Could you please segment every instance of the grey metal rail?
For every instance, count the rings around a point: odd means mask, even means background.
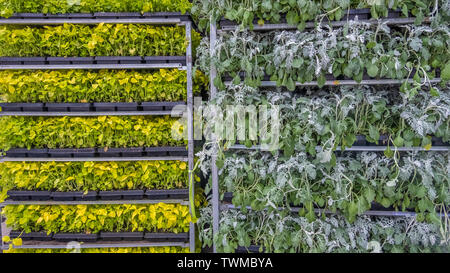
[[[172,68],[182,70],[186,70],[186,67],[179,63],[165,63],[163,64],[91,64],[63,65],[4,65],[0,66],[0,70],[72,70],[70,69],[79,70],[85,69],[88,70],[96,70],[109,69],[114,70],[121,69],[153,69]]]
[[[183,112],[181,111],[173,111],[175,112],[169,111],[120,111],[98,112],[93,111],[85,112],[26,112],[0,111],[0,116],[45,116],[49,117],[70,116],[88,117],[91,116],[161,116],[170,115],[176,117],[182,116]]]
[[[211,169],[212,191],[212,212],[213,220],[212,218],[213,226],[213,236],[219,233],[220,210],[219,191],[219,185],[218,168],[216,164],[217,158],[214,152],[211,158]],[[214,80],[217,75],[217,69],[211,61],[210,74],[210,100],[214,99],[216,95],[217,90],[214,84]],[[210,24],[210,45],[213,45],[216,43],[217,33],[217,27],[215,22],[211,17]],[[210,51],[211,57],[214,53],[214,48],[210,46]],[[216,248],[214,243],[213,246],[213,252],[216,253]],[[216,149],[218,145],[214,144],[214,149]]]
[[[389,146],[394,151],[404,152],[413,151],[441,151],[443,152],[450,151],[450,146],[433,146],[427,150],[422,147],[401,147]],[[360,151],[377,152],[381,152],[386,150],[388,146],[354,146],[343,150],[339,147],[336,148],[336,151]],[[269,151],[271,150],[261,148],[261,146],[257,145],[251,147],[247,147],[244,145],[238,144],[240,145],[234,145],[227,148],[234,150],[254,150]],[[317,147],[316,150],[320,150],[320,147]]]
[[[189,205],[187,200],[179,199],[170,199],[168,200],[109,200],[87,201],[33,201],[29,200],[25,201],[15,201],[7,200],[1,203],[0,202],[0,207],[3,207],[11,205],[109,205],[132,204],[156,204],[161,203],[172,204]]]
[[[153,18],[141,19],[135,18],[137,19],[0,19],[0,25],[53,25],[72,24],[76,24],[93,25],[102,23],[109,24],[140,24],[159,25],[163,25],[180,24],[182,21],[178,18],[158,18],[160,19]]]
[[[329,80],[325,82],[324,86],[344,86],[367,85],[401,85],[406,80],[384,79],[374,79],[372,80],[363,80],[360,82],[353,80]],[[319,86],[316,80],[311,82],[304,82],[306,83],[296,82],[294,86],[312,87]],[[276,87],[277,85],[275,81],[262,81],[260,87]],[[441,83],[440,77],[435,79],[431,79],[426,82],[433,83]],[[230,85],[233,83],[230,81],[226,81],[224,85]],[[406,81],[410,83],[414,82],[413,78]]]
[[[416,18],[387,18],[383,19],[374,20],[376,19],[362,20],[353,20],[363,23],[373,24],[384,23],[388,25],[398,25],[413,24]],[[298,25],[291,25],[284,23],[277,23],[279,24],[274,24],[254,25],[253,31],[260,31],[281,30],[296,30]],[[342,21],[323,22],[319,25],[325,26],[330,25],[334,27],[339,27],[343,26],[352,20]],[[239,27],[239,25],[229,25],[231,26],[225,26],[221,27],[221,31],[232,31]],[[314,22],[307,22],[305,27],[308,29],[314,28],[318,25]],[[429,18],[424,19],[425,24],[430,22]]]
[[[0,157],[0,163],[5,162],[91,162],[89,161],[96,162],[104,162],[113,161],[117,162],[126,161],[181,161],[188,162],[188,157],[177,156],[155,157],[81,157],[77,157],[55,158],[57,157],[49,158],[42,158],[20,157],[8,157]]]

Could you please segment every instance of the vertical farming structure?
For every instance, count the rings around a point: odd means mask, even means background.
[[[183,209],[194,203],[188,201],[190,196],[195,195],[191,179],[194,159],[192,107],[193,107],[192,45],[192,25],[189,15],[172,12],[159,13],[86,13],[60,14],[18,13],[9,18],[0,20],[0,25],[17,26],[39,29],[45,26],[65,26],[69,24],[73,26],[96,26],[100,24],[123,25],[138,24],[142,26],[178,26],[185,29],[185,37],[180,38],[185,48],[186,56],[139,56],[127,57],[125,51],[120,54],[126,56],[56,57],[0,57],[0,70],[29,71],[63,71],[70,70],[95,72],[108,70],[121,71],[138,71],[157,72],[161,69],[172,69],[186,72],[186,101],[170,102],[138,100],[117,102],[97,101],[90,100],[67,103],[61,101],[25,103],[19,101],[2,103],[2,118],[17,117],[28,117],[65,118],[74,120],[99,117],[104,122],[115,123],[114,118],[139,118],[145,122],[153,119],[168,120],[170,116],[181,117],[187,108],[187,130],[189,138],[187,149],[183,146],[173,147],[169,144],[164,147],[160,143],[154,147],[146,147],[149,143],[130,148],[111,147],[105,148],[101,146],[85,148],[57,147],[62,149],[27,147],[32,149],[13,147],[6,150],[1,159],[2,165],[11,162],[36,163],[54,162],[84,164],[84,162],[114,164],[140,162],[154,162],[158,164],[178,164],[187,174],[182,185],[189,185],[189,189],[149,189],[142,186],[135,190],[129,187],[123,191],[115,190],[71,192],[45,191],[40,190],[32,191],[14,188],[8,191],[9,198],[1,204],[3,210],[21,205],[36,207],[63,206],[67,213],[80,206],[87,205],[87,211],[113,205],[119,208],[138,209],[133,217],[139,218],[148,208],[162,214],[167,207],[172,223],[179,220],[188,219],[189,213]],[[130,225],[120,232],[104,232],[88,234],[78,233],[53,232],[49,233],[45,230],[33,230],[29,232],[22,230],[9,232],[2,229],[2,236],[9,235],[12,239],[19,237],[23,239],[23,244],[13,248],[40,249],[65,249],[68,241],[82,242],[80,248],[101,248],[174,247],[189,248],[191,252],[195,252],[195,233],[194,224],[187,220],[188,232],[183,227],[174,233],[156,232],[132,232]],[[129,130],[140,130],[140,126],[146,126],[138,121]],[[141,219],[139,224],[144,226],[153,219]],[[171,169],[160,170],[153,165],[155,172],[159,170],[162,176]],[[157,127],[155,131],[146,134],[156,137],[160,134]],[[2,250],[8,249],[8,245],[2,242]],[[169,221],[160,216],[159,221],[163,223]],[[156,228],[156,223],[154,229],[163,230],[164,224]],[[123,126],[128,126],[125,119]],[[136,171],[141,171],[138,166]]]

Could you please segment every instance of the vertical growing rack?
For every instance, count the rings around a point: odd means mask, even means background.
[[[174,156],[169,152],[167,156],[111,157],[72,157],[69,152],[66,157],[15,157],[1,156],[0,162],[16,161],[32,161],[36,162],[51,161],[69,162],[84,161],[141,161],[178,160],[188,163],[188,172],[189,196],[195,196],[195,190],[190,181],[193,181],[194,155],[193,124],[193,105],[192,44],[192,23],[189,15],[181,15],[181,13],[152,13],[143,15],[139,13],[110,13],[106,14],[69,14],[55,18],[50,15],[36,14],[17,14],[8,19],[0,19],[0,25],[52,25],[73,24],[93,25],[101,23],[114,24],[137,24],[160,25],[172,25],[184,27],[187,40],[186,55],[181,58],[157,57],[155,61],[151,61],[127,64],[119,63],[103,64],[96,61],[86,64],[75,64],[71,62],[54,64],[43,58],[43,64],[0,64],[0,70],[31,70],[90,69],[94,70],[103,69],[149,69],[172,68],[186,71],[187,81],[187,99],[186,104],[188,140],[187,156]],[[25,110],[21,111],[0,111],[0,116],[117,116],[162,116],[166,115],[183,116],[183,112],[165,111],[88,111],[78,112],[60,111],[50,112],[43,110],[35,112]],[[100,201],[12,201],[8,200],[0,204],[0,223],[3,223],[1,208],[7,205],[80,205],[137,204],[154,204],[161,203],[189,205],[191,213],[195,209],[187,198],[176,198],[164,200],[134,200]],[[125,241],[118,243],[114,242],[84,243],[79,247],[83,248],[135,247],[151,247],[170,246],[189,247],[191,253],[196,251],[196,237],[195,224],[190,222],[188,242],[152,242],[138,241],[130,242]],[[15,248],[48,248],[57,249],[66,248],[66,243],[59,243],[31,242]],[[2,241],[1,250],[9,248]],[[0,233],[3,237],[3,231],[0,224]]]
[[[217,157],[213,155],[211,159],[211,175],[212,187],[211,191],[212,215],[212,239],[219,233],[220,217],[221,210],[239,209],[240,208],[227,204],[222,204],[219,191],[219,171],[216,162]],[[401,85],[403,80],[381,79],[371,79],[358,82],[351,80],[345,80],[341,81],[335,80],[327,80],[323,86],[346,86],[369,85],[375,86],[388,85]],[[210,22],[210,51],[211,57],[214,53],[214,48],[217,38],[217,34],[238,29],[240,27],[234,22],[223,20],[219,21],[221,25],[218,29],[217,23],[211,17]],[[357,20],[360,22],[372,24],[384,23],[388,25],[402,25],[414,23],[415,18],[388,18],[376,20],[375,19],[361,20]],[[253,31],[292,30],[297,30],[297,26],[290,25],[286,23],[272,24],[267,22],[263,25],[254,25]],[[364,213],[362,215],[375,216],[402,217],[413,217],[417,214],[413,212],[383,211],[371,210]],[[387,146],[355,146],[350,148],[346,148],[345,152],[383,152]],[[210,69],[210,101],[215,98],[217,91],[214,80],[217,76],[217,70],[212,61]],[[425,149],[420,147],[391,147],[395,151],[401,152],[416,151],[425,151]],[[229,150],[257,150],[264,151],[258,146],[253,146],[249,148],[243,145],[233,145]],[[426,151],[441,152],[450,152],[450,146],[437,146],[432,147]],[[331,22],[324,22],[323,24],[337,27],[345,25],[348,21],[335,21]],[[318,86],[317,81],[303,83],[295,82],[296,87]],[[275,87],[277,82],[269,81],[262,81],[260,87]],[[306,22],[306,29],[315,28],[317,25],[313,22]],[[316,213],[334,214],[332,212],[315,208]],[[440,78],[430,79],[428,83],[437,83],[442,82]],[[299,208],[292,207],[290,212],[298,212]],[[250,248],[257,253],[259,247],[251,246]],[[225,86],[231,85],[231,81],[224,81]],[[429,18],[425,18],[424,23],[430,23]],[[213,252],[217,251],[213,241]],[[408,82],[412,82],[412,79],[407,79]],[[445,217],[444,213],[438,216]],[[252,210],[248,206],[246,210]],[[340,151],[339,147],[336,151]]]

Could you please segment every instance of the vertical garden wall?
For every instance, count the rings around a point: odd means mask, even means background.
[[[189,1],[115,1],[62,1],[58,0],[38,1],[0,1],[0,39],[2,46],[0,53],[1,144],[2,154],[0,166],[2,197],[2,249],[8,252],[124,252],[167,253],[196,251],[195,229],[190,213],[195,210],[194,185],[198,178],[191,172],[194,162],[193,141],[181,136],[193,134],[192,118],[180,119],[185,109],[192,113],[193,95],[201,93],[205,86],[205,78],[200,73],[192,74],[192,52],[201,37],[194,29],[187,13],[192,5]]]
[[[204,159],[203,171],[212,175],[208,188],[211,192],[210,206],[201,211],[200,236],[204,246],[212,246],[219,252],[448,252],[448,207],[450,200],[449,168],[450,106],[449,80],[450,65],[448,21],[450,13],[448,1],[249,1],[199,1],[194,1],[193,13],[199,20],[199,27],[210,30],[210,36],[203,39],[199,50],[197,65],[211,76],[211,99],[207,113],[216,124],[234,118],[216,111],[230,105],[240,105],[247,109],[258,109],[263,106],[277,112],[280,119],[266,126],[273,129],[267,135],[258,130],[257,137],[249,140],[249,130],[244,140],[217,134],[199,155]],[[247,125],[255,121],[255,117],[251,114],[245,117]],[[276,135],[277,145],[271,146]]]
[[[132,0],[44,0],[0,0],[0,150],[0,169],[2,250],[9,253],[96,252],[119,253],[184,253],[210,249],[214,252],[448,252],[450,240],[448,211],[450,202],[450,67],[449,34],[450,2],[446,0],[336,1]],[[195,108],[202,111],[203,122],[194,115],[194,95],[200,97],[209,86],[209,101]],[[202,128],[208,138],[194,146],[194,129]],[[209,178],[203,194],[196,171]],[[226,111],[230,105],[244,110],[244,115]],[[236,119],[244,123],[243,128],[235,124]]]

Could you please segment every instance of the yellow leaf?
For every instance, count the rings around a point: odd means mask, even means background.
[[[187,166],[185,162],[182,162],[180,165],[180,169],[185,170]]]
[[[424,146],[424,149],[427,151],[431,149],[432,148],[432,144],[428,144]]]
[[[12,244],[15,246],[21,246],[22,244],[22,240],[21,238],[17,238],[12,240]]]

